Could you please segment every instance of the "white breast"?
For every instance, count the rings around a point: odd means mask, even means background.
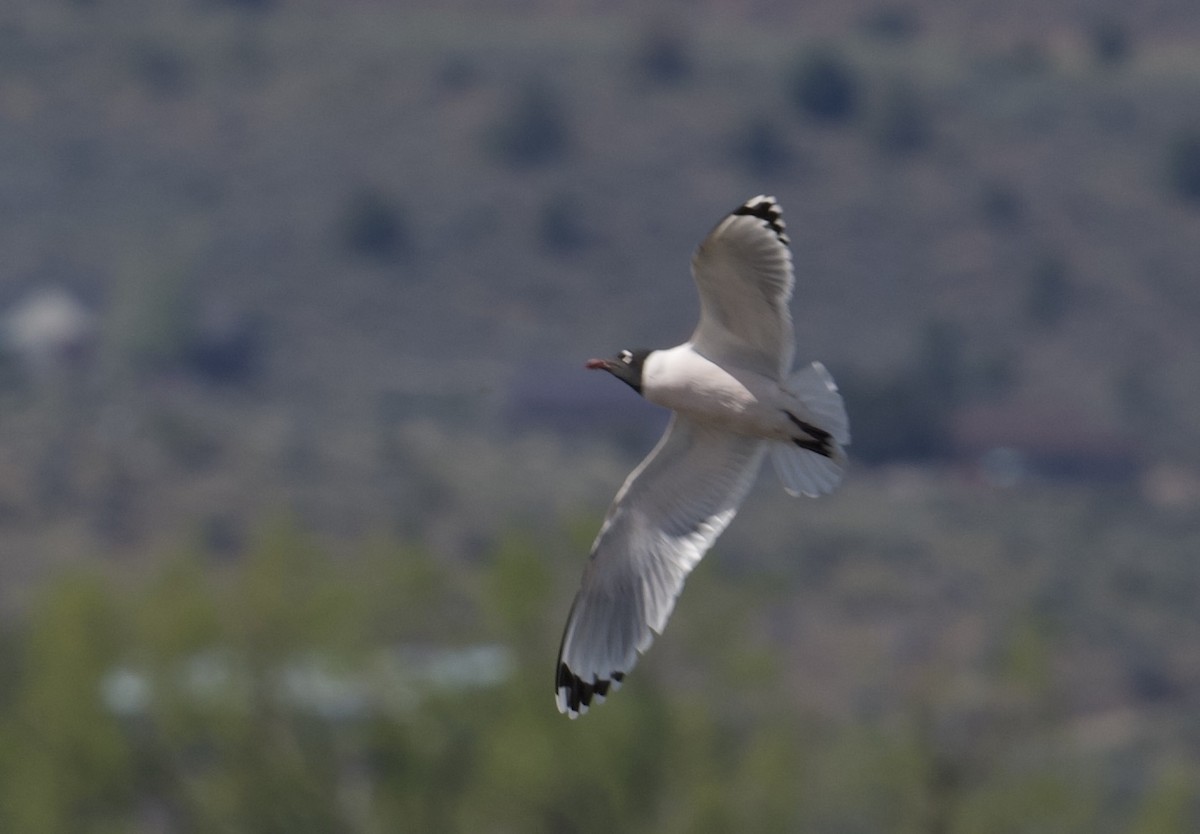
[[[746,371],[731,371],[698,354],[688,342],[668,350],[653,351],[646,359],[642,377],[643,395],[647,400],[685,415],[700,423],[718,426],[734,433],[773,439],[788,436],[788,422],[784,413],[787,396],[776,381],[757,373]]]

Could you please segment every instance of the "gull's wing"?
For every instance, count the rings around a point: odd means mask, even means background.
[[[701,426],[675,414],[665,434],[647,458],[632,472],[616,496],[597,537],[566,624],[556,668],[556,697],[559,710],[574,717],[586,711],[594,697],[598,702],[617,686],[667,622],[685,578],[732,519],[756,476],[766,447],[762,441]]]
[[[736,209],[720,222],[698,248],[692,259],[692,271],[701,299],[701,320],[690,341],[697,351],[720,364],[752,370],[780,380],[790,370],[795,343],[789,306],[794,281],[791,257],[781,209],[773,197],[759,195]]]

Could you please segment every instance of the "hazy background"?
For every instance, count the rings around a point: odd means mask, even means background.
[[[0,26],[0,830],[19,832],[694,832],[1190,834],[1200,826],[1200,18],[1194,2],[807,2],[599,3],[341,0],[5,0]],[[553,710],[554,650],[594,532],[623,476],[652,445],[664,418],[612,379],[583,372],[587,357],[681,342],[698,314],[687,258],[725,211],[764,191],[781,200],[796,259],[798,358],[822,358],[844,388],[855,438],[844,488],[819,502],[788,499],[767,470],[738,519],[690,580],[669,629],[611,702],[572,724]]]

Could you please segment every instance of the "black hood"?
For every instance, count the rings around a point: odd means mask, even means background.
[[[642,393],[642,383],[643,367],[646,359],[653,351],[649,349],[638,349],[636,350],[623,350],[610,359],[592,359],[587,362],[586,367],[592,369],[604,369],[631,387],[640,394]]]

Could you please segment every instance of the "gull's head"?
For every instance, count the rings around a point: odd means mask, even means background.
[[[653,351],[645,349],[621,350],[614,357],[606,359],[591,359],[587,361],[585,368],[604,370],[627,384],[640,394],[642,393],[642,375],[643,367],[646,357]]]

